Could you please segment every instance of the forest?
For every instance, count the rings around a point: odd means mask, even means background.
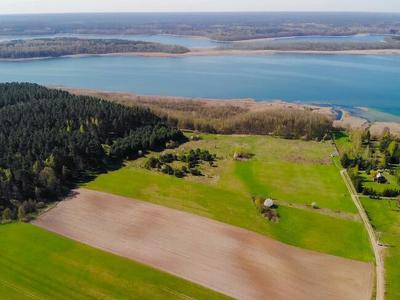
[[[165,119],[170,126],[177,127],[181,129],[193,130],[208,133],[231,134],[248,134],[271,135],[287,138],[299,138],[308,140],[315,139],[320,140],[330,134],[333,120],[331,116],[316,111],[310,107],[298,107],[294,105],[288,105],[291,107],[268,105],[268,103],[257,103],[253,101],[234,101],[204,100],[187,98],[137,95],[132,94],[99,92],[95,91],[69,89],[73,93],[95,96],[129,106],[139,106],[148,108],[161,118]]]
[[[136,107],[128,107],[91,97],[72,95],[65,91],[53,90],[34,84],[24,83],[0,84],[0,154],[0,211],[3,221],[17,218],[23,219],[38,208],[67,194],[74,185],[89,174],[105,171],[114,165],[118,165],[126,158],[132,158],[142,155],[148,150],[164,149],[167,143],[181,143],[186,139],[180,130],[168,126],[148,109]]]
[[[128,53],[141,52],[152,53],[159,52],[163,53],[182,54],[191,51],[183,46],[173,45],[167,45],[158,43],[139,41],[133,41],[113,39],[91,39],[69,38],[43,38],[45,39],[16,40],[0,43],[0,59],[21,59],[34,58],[57,57],[70,55],[89,54],[98,54],[96,55],[115,53]]]
[[[224,48],[229,49],[252,50],[264,50],[287,51],[340,51],[363,50],[397,49],[400,49],[400,38],[396,36],[391,37],[386,37],[384,42],[308,42],[301,42],[294,40],[289,42],[287,41],[282,42],[275,40],[270,41],[268,40],[243,41],[224,45]]]
[[[392,13],[384,13],[302,12],[253,12],[241,13],[236,13],[126,13],[88,14],[38,15],[20,16],[16,15],[4,16],[0,19],[0,35],[35,35],[77,33],[84,34],[170,34],[204,36],[221,41],[231,41],[275,37],[315,35],[348,35],[364,33],[389,34],[398,34],[400,30],[400,14]]]

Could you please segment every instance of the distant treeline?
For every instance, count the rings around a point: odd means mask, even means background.
[[[253,41],[232,43],[224,45],[224,48],[228,48],[246,50],[265,50],[288,51],[338,51],[361,50],[369,50],[392,49],[400,49],[400,38],[395,36],[391,37],[387,37],[384,42],[350,42],[352,41],[344,42],[303,42],[295,41],[291,42],[267,41]]]
[[[247,13],[124,13],[94,14],[73,14],[2,16],[0,20],[0,35],[36,35],[73,33],[84,34],[171,34],[204,36],[223,41],[245,40],[259,38],[314,35],[349,35],[362,33],[395,34],[400,33],[400,13],[353,13],[317,12],[313,13],[305,12],[249,12]]]
[[[276,107],[272,106],[265,109],[261,108],[251,109],[245,104],[231,104],[226,101],[222,105],[220,101],[202,101],[182,99],[163,99],[163,97],[128,95],[130,96],[109,93],[93,92],[89,94],[127,105],[137,105],[149,108],[160,117],[167,120],[170,125],[181,129],[196,130],[209,133],[234,134],[249,134],[272,135],[288,138],[321,139],[331,130],[333,120],[329,116],[319,113],[307,108],[303,109],[294,107],[288,108]],[[85,90],[80,92],[85,95]]]
[[[22,218],[28,213],[33,211],[38,207],[67,193],[77,181],[90,173],[106,170],[109,166],[120,162],[124,159],[135,157],[151,149],[162,149],[172,141],[178,143],[185,139],[181,132],[164,124],[161,119],[145,108],[129,107],[90,97],[72,95],[67,92],[52,90],[37,85],[13,83],[9,84],[0,84],[0,212],[4,221],[16,217]]]
[[[0,58],[5,59],[21,59],[32,58],[57,57],[69,55],[90,54],[131,53],[137,52],[154,53],[158,52],[163,53],[182,54],[191,51],[183,46],[173,45],[167,45],[158,43],[139,41],[133,41],[113,39],[90,39],[68,38],[51,38],[47,39],[17,40],[0,43]]]

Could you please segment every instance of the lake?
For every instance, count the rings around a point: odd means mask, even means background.
[[[307,103],[326,103],[351,106],[365,106],[400,115],[400,56],[352,55],[313,55],[291,54],[276,54],[260,56],[192,56],[177,58],[167,58],[120,56],[69,58],[15,62],[0,62],[0,81],[26,81],[49,85],[62,85],[70,87],[85,88],[114,91],[125,91],[143,94],[219,98],[253,98],[257,100],[279,99]]]

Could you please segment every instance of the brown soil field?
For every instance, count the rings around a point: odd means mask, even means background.
[[[373,280],[373,265],[293,247],[252,232],[204,218],[164,207],[131,199],[88,190],[79,189],[72,196],[38,218],[33,223],[38,226],[92,246],[145,264],[197,283],[238,299],[336,299],[367,300],[371,299]]]

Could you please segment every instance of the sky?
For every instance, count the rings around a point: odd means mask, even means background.
[[[0,0],[0,14],[54,13],[77,12],[135,12],[152,11],[157,12],[180,11],[278,11],[355,11],[386,12],[400,12],[400,0]]]

